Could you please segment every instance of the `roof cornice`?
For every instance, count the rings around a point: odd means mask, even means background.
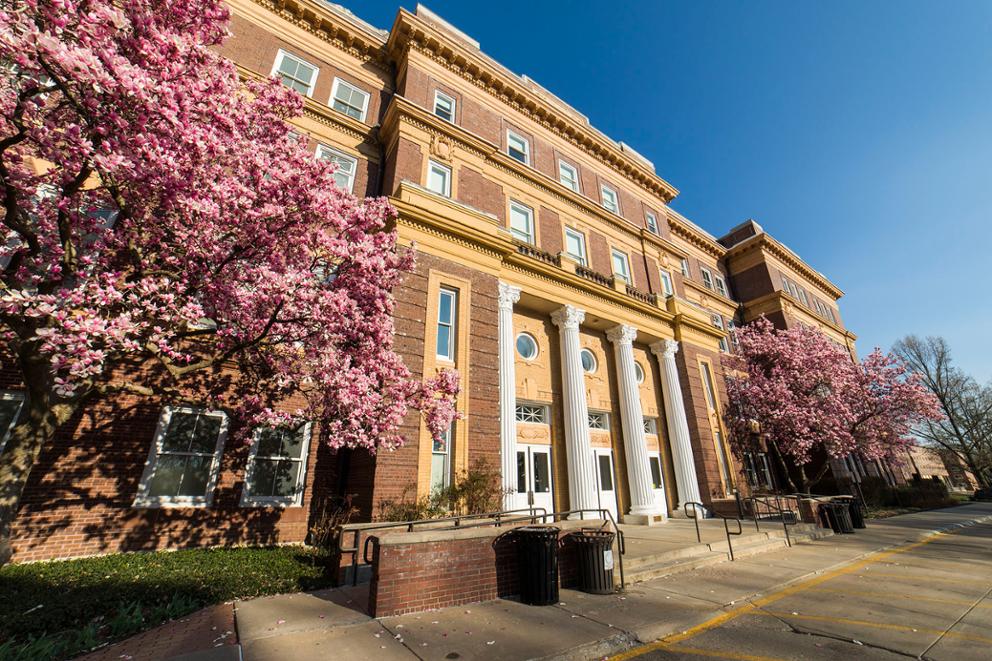
[[[761,250],[772,255],[801,274],[814,284],[835,301],[843,296],[844,292],[822,274],[811,267],[803,261],[793,252],[765,232],[762,232],[739,243],[728,249],[726,253],[728,259],[753,250]]]
[[[710,236],[702,232],[694,226],[683,221],[677,214],[671,213],[666,213],[672,233],[692,245],[708,253],[718,260],[722,258],[727,252],[725,248]]]

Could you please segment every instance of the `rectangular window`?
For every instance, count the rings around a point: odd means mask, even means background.
[[[517,451],[517,493],[527,493],[528,489],[527,484],[527,453],[522,451]]]
[[[735,330],[736,326],[735,322],[731,319],[728,319],[727,324],[727,328],[729,335],[731,343],[736,350],[738,346],[738,342]]]
[[[533,221],[533,211],[530,207],[511,200],[510,207],[510,231],[512,236],[516,239],[525,243],[534,244]]]
[[[714,275],[714,281],[715,287],[717,292],[725,297],[728,296],[728,292],[727,288],[726,283],[723,277],[719,275]]]
[[[0,453],[2,453],[9,436],[16,424],[24,401],[24,396],[22,392],[8,391],[0,393]]]
[[[700,364],[703,375],[703,381],[706,398],[710,410],[715,411],[716,409],[716,399],[714,385],[709,364],[704,362]]]
[[[650,212],[646,212],[646,222],[648,230],[655,234],[659,234],[659,229],[658,225],[657,218],[654,213]]]
[[[277,505],[300,506],[306,478],[306,463],[311,433],[311,423],[306,423],[295,429],[277,428],[264,428],[255,430],[247,466],[245,483],[241,502],[242,506],[272,504]]]
[[[227,432],[227,416],[224,412],[184,407],[166,407],[162,413],[134,502],[134,507],[207,506],[211,504],[219,466],[221,453]]]
[[[653,489],[661,489],[663,488],[660,457],[656,455],[651,455],[649,458],[649,462],[652,480]]]
[[[828,307],[827,310],[829,314],[830,318],[833,323],[838,323],[837,318],[833,310],[833,309]]]
[[[441,164],[434,161],[429,161],[427,180],[427,189],[445,197],[451,197],[451,169]]]
[[[645,433],[648,434],[657,435],[657,420],[654,418],[643,418],[643,428]]]
[[[671,274],[665,270],[660,270],[661,285],[663,294],[667,297],[673,297],[674,291]]]
[[[317,147],[317,158],[333,163],[338,166],[334,173],[335,182],[341,188],[349,192],[353,192],[355,177],[357,170],[357,159],[322,144]]]
[[[809,303],[807,295],[805,291],[801,289],[799,290],[800,298],[800,299],[804,305],[809,306]]]
[[[605,412],[588,411],[588,425],[589,429],[605,431],[609,431],[609,414]]]
[[[600,482],[600,489],[603,491],[613,491],[613,478],[611,454],[597,454]]]
[[[537,405],[517,404],[515,408],[515,417],[517,422],[540,424],[547,424],[547,409],[545,406]]]
[[[689,264],[688,259],[682,257],[680,262],[681,268],[681,272],[683,277],[690,278],[691,276],[690,268]]]
[[[551,484],[550,473],[550,455],[548,452],[534,451],[532,454],[533,461],[534,483],[534,489],[535,493],[549,493]]]
[[[724,325],[722,317],[718,314],[711,314],[711,321],[714,326],[719,329],[724,330]]]
[[[580,192],[580,186],[578,173],[575,167],[561,160],[558,161],[560,182],[568,188],[576,192]]]
[[[782,288],[785,293],[790,293],[790,282],[788,278],[784,276],[782,276]]]
[[[703,285],[708,289],[713,289],[713,279],[711,271],[704,267],[700,267],[700,272]]]
[[[311,97],[319,68],[280,49],[272,71],[270,75],[279,79],[284,84],[307,97]]]
[[[524,164],[530,164],[529,141],[508,129],[507,134],[507,152],[510,157]]]
[[[436,355],[440,359],[448,361],[454,361],[454,352],[457,299],[457,290],[441,288],[439,294],[439,303],[437,327]]]
[[[586,248],[584,234],[571,228],[565,228],[565,245],[566,253],[576,261],[584,266],[587,265]]]
[[[632,283],[630,272],[629,262],[627,254],[614,248],[612,251],[612,259],[614,276],[619,278],[630,284]]]
[[[601,185],[601,198],[602,206],[609,211],[619,215],[620,214],[620,210],[617,192],[605,185]]]
[[[790,284],[790,292],[792,295],[794,299],[799,300],[799,292],[798,288],[795,284],[790,281],[789,286]]]
[[[333,85],[330,104],[334,109],[359,121],[365,122],[370,94],[340,79],[335,78]]]
[[[434,439],[432,449],[431,478],[431,491],[433,492],[445,489],[450,485],[451,471],[450,457],[451,455],[450,448],[454,423],[450,427],[441,434],[440,438]]]
[[[456,103],[453,98],[439,91],[435,91],[434,100],[434,114],[439,117],[451,123],[455,123],[455,111]]]

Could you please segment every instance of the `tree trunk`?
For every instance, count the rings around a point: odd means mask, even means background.
[[[20,357],[19,361],[25,382],[25,400],[17,424],[12,431],[0,456],[0,566],[6,564],[12,555],[11,533],[20,500],[32,469],[44,444],[52,438],[58,426],[70,418],[76,405],[58,400],[52,393],[50,365],[38,355]]]
[[[778,447],[774,442],[768,442],[768,446],[772,451],[773,456],[781,469],[782,474],[784,475],[790,489],[794,493],[798,491],[789,467]]]

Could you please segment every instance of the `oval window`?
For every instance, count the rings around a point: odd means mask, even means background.
[[[643,369],[639,362],[634,362],[634,368],[636,381],[640,384],[644,382],[645,374]]]
[[[595,357],[589,349],[583,349],[580,354],[580,356],[582,367],[585,373],[591,374],[595,372],[597,367],[597,362]]]
[[[531,360],[537,357],[538,353],[538,346],[536,340],[530,335],[526,333],[521,333],[517,336],[516,343],[516,348],[520,356],[525,360]]]

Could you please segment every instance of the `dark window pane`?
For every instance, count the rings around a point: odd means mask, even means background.
[[[550,489],[549,455],[544,452],[533,452],[534,470],[534,491],[537,493],[548,493]]]
[[[208,481],[213,458],[201,456],[190,456],[187,461],[178,495],[183,496],[202,497],[206,495]]]
[[[257,455],[262,456],[277,456],[280,454],[283,440],[283,434],[282,430],[272,429],[264,429],[259,431],[259,437]]]
[[[438,356],[441,356],[447,358],[452,358],[450,346],[450,334],[451,330],[450,326],[438,325],[437,345],[436,352]]]
[[[526,452],[517,452],[517,490],[520,494],[528,492],[526,476]]]
[[[256,459],[253,464],[250,494],[254,496],[260,496],[262,497],[272,495],[276,478],[277,461],[265,459]]]
[[[598,455],[598,461],[600,476],[600,485],[602,491],[613,491],[613,481],[611,465],[611,459],[609,455]]]
[[[176,411],[172,413],[168,427],[164,435],[162,443],[162,447],[164,451],[175,451],[184,452],[189,450],[191,440],[196,426],[197,418],[197,414]]]
[[[152,497],[167,496],[173,496],[178,493],[186,462],[186,456],[165,455],[158,457],[148,488],[148,495]]]
[[[213,453],[215,452],[221,425],[221,417],[214,415],[200,415],[197,420],[195,430],[190,448],[194,452]]]
[[[301,464],[300,462],[290,461],[279,461],[276,465],[277,469],[275,475],[275,479],[272,492],[272,496],[287,497],[291,497],[295,495],[297,488],[297,481]]]
[[[19,411],[22,401],[18,399],[0,399],[0,441],[2,441],[3,436],[15,419]]]
[[[659,457],[649,457],[650,468],[652,477],[653,486],[656,490],[662,488],[661,469]]]
[[[306,437],[307,428],[305,424],[298,429],[285,432],[283,440],[283,456],[294,458],[301,458]]]

